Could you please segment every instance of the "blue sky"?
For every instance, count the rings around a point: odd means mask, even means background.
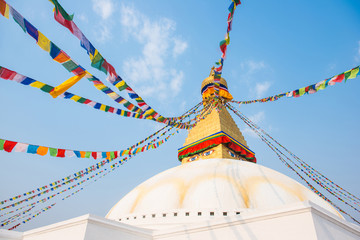
[[[67,11],[75,14],[74,21],[106,59],[115,67],[120,76],[152,106],[164,116],[177,116],[201,101],[200,88],[202,80],[208,76],[210,69],[220,56],[219,44],[226,32],[226,20],[230,1],[121,1],[109,0],[87,1],[72,1],[64,0],[60,2]],[[347,0],[280,1],[244,1],[236,10],[223,75],[235,100],[246,100],[273,95],[309,85],[350,69],[360,64],[360,2]],[[360,101],[358,95],[360,82],[358,78],[328,88],[315,94],[298,98],[283,98],[277,102],[257,103],[240,107],[241,111],[253,120],[294,153],[343,187],[356,195],[360,195],[358,170],[360,166],[358,151],[360,147],[359,134]],[[161,125],[151,121],[130,119],[92,109],[83,105],[61,99],[55,99],[37,90],[8,81],[0,80],[1,117],[0,138],[16,141],[61,148],[100,151],[107,151],[124,149],[156,131]],[[106,177],[90,185],[80,193],[65,201],[58,200],[56,207],[22,226],[18,230],[26,230],[89,213],[102,216],[122,197],[134,187],[155,174],[178,165],[177,150],[184,142],[186,131],[182,131],[159,149],[139,155]],[[20,153],[0,152],[0,198],[5,199],[60,178],[93,164],[95,160],[43,157]],[[57,85],[72,76],[35,44],[33,39],[23,32],[14,21],[0,17],[0,61],[3,66],[48,84]],[[77,39],[55,21],[52,14],[53,5],[49,1],[34,0],[30,1],[9,1],[9,3],[51,40],[94,75],[105,81],[105,75],[91,67],[86,52],[80,47]],[[256,154],[259,164],[269,167],[298,180],[276,157],[238,118],[234,117],[250,147]],[[94,88],[87,80],[83,79],[70,90],[76,94],[116,107],[116,103]]]

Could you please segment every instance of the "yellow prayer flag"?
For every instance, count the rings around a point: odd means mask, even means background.
[[[91,53],[89,54],[91,62],[93,60],[96,55],[97,55],[98,51],[96,48],[93,56]]]
[[[102,104],[101,103],[100,110],[105,111],[106,107],[106,105]]]
[[[94,86],[99,90],[101,90],[107,87],[106,85],[102,84],[95,84]]]
[[[77,95],[74,95],[74,96],[70,98],[72,100],[76,102],[80,99],[81,99],[81,97]]]
[[[325,84],[325,80],[322,81],[316,84],[315,88],[317,89],[315,90],[321,90],[326,88]]]
[[[118,82],[115,86],[118,88],[120,88],[124,86],[125,84],[125,82],[123,81]]]
[[[41,83],[41,82],[36,81],[30,84],[30,86],[37,88],[41,88],[46,85],[45,83]]]
[[[299,91],[299,96],[301,96],[305,94],[305,86],[304,88],[300,88]]]
[[[50,95],[54,98],[58,97],[60,95],[66,91],[74,85],[83,78],[86,74],[86,72],[83,72],[82,74],[74,76],[70,78],[58,86],[53,89],[54,90],[50,92]]]
[[[37,44],[44,50],[48,52],[50,52],[50,40],[39,31],[38,32],[38,40]]]
[[[351,73],[349,77],[348,78],[348,79],[352,79],[356,77],[359,71],[359,67],[356,68],[351,70]]]
[[[226,41],[226,45],[229,45],[230,43],[230,41],[229,32],[228,32],[225,38]]]

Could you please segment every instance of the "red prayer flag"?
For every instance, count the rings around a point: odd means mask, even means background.
[[[6,140],[4,144],[4,150],[7,152],[11,152],[17,143],[18,142],[14,142],[12,141]]]
[[[338,75],[332,78],[331,81],[334,82],[342,82],[345,78],[345,74],[344,73],[339,75]]]
[[[57,157],[65,157],[65,149],[58,149]]]
[[[1,68],[0,71],[0,77],[7,80],[13,80],[13,79],[16,75],[17,73],[6,68]]]

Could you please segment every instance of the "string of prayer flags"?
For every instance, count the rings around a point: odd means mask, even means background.
[[[115,69],[100,53],[82,32],[77,26],[73,20],[73,16],[68,14],[60,4],[57,0],[50,0],[55,6],[54,12],[54,16],[55,20],[63,26],[67,28],[70,32],[80,40],[80,44],[86,51],[90,58],[91,66],[103,72],[108,75],[107,80],[112,84],[120,91],[126,90],[131,99],[135,100],[145,116],[144,118],[152,118],[156,121],[161,122],[168,124],[170,118],[165,118],[158,113],[145,102],[124,80],[117,74]]]
[[[163,117],[145,103],[119,76],[115,79],[113,83],[118,89],[123,88],[127,90],[129,95],[138,102],[140,108],[131,103],[130,102],[113,91],[97,78],[86,71],[87,70],[71,59],[66,53],[45,37],[42,33],[11,6],[3,0],[1,0],[10,10],[10,14],[12,15],[15,22],[27,33],[36,40],[36,42],[41,48],[49,53],[53,60],[61,64],[66,69],[76,75],[80,75],[86,72],[85,77],[98,89],[118,103],[121,104],[130,111],[140,114],[139,118],[152,120],[169,125],[172,125],[178,128],[187,129],[192,126],[186,126],[186,124],[180,124],[175,121],[181,120],[179,117],[167,118]],[[97,55],[95,49],[94,51],[94,59]]]
[[[128,117],[140,119],[144,119],[145,116],[135,112],[132,112],[116,108],[82,97],[69,92],[65,92],[57,97],[61,97],[59,98],[69,99],[81,104],[84,104],[98,110],[115,114],[125,117]],[[20,74],[4,67],[0,66],[0,78],[5,79],[3,80],[8,80],[22,84],[26,86],[29,86],[37,88],[46,93],[51,93],[54,88],[53,86],[49,85]],[[190,115],[195,114],[190,112],[188,114],[181,117],[176,118],[171,118],[169,125],[173,126],[180,129],[188,129],[193,126],[186,123],[181,123],[177,121]],[[198,105],[200,106],[200,102]]]
[[[95,109],[100,110],[106,112],[113,113],[125,117],[129,117],[142,119],[143,118],[140,114],[120,109],[116,108],[100,103],[94,101],[74,94],[69,92],[65,92],[57,97],[75,101],[75,102],[89,106]],[[46,93],[50,93],[54,88],[53,86],[49,85],[20,74],[4,67],[0,66],[0,78],[22,84],[26,86],[30,86],[36,88],[37,88]]]
[[[338,206],[332,201],[323,194],[321,193],[302,176],[294,167],[295,167],[303,173],[310,179],[316,183],[321,187],[327,191],[337,199],[360,213],[360,210],[353,204],[360,205],[352,200],[346,202],[346,199],[351,199],[352,194],[350,194],[350,198],[348,198],[347,191],[341,192],[342,188],[338,188],[336,184],[331,186],[329,184],[330,181],[321,178],[322,175],[315,171],[305,166],[304,161],[297,157],[292,153],[280,144],[275,140],[267,133],[262,129],[241,113],[234,109],[229,103],[225,105],[231,110],[238,116],[259,136],[262,141],[268,145],[270,149],[274,151],[278,157],[286,166],[297,174],[309,187],[313,192],[328,202],[341,212],[347,215],[356,222],[360,224],[355,218],[345,211]],[[275,144],[279,145],[281,147],[293,157],[297,161],[301,164],[295,163],[290,157],[283,153]],[[271,139],[276,144],[271,143],[269,139]],[[292,166],[289,164],[293,164],[294,166]],[[287,163],[286,159],[289,161]]]
[[[75,181],[83,177],[89,173],[97,170],[98,169],[102,168],[109,160],[105,161],[101,161],[80,171],[76,172],[61,179],[59,179],[46,185],[37,188],[24,193],[20,194],[8,199],[6,199],[0,202],[1,205],[7,203],[7,202],[11,202],[21,198],[25,196],[29,196],[34,195],[39,196],[46,193],[51,190],[52,191],[57,188],[63,185],[66,185]],[[16,205],[17,205],[23,202],[23,201],[17,204],[14,202],[9,206],[0,209],[0,211],[4,209],[8,208],[15,204]],[[25,199],[25,201],[30,199],[31,200],[33,198],[27,198],[29,199]]]
[[[226,57],[227,47],[230,43],[230,34],[229,34],[232,29],[232,23],[235,10],[238,5],[241,4],[240,0],[232,0],[232,1],[228,9],[229,13],[227,21],[227,31],[225,35],[225,39],[221,41],[220,42],[220,50],[222,53],[220,60],[215,64],[219,66],[214,69],[214,88],[215,92],[214,93],[216,98],[218,98],[219,97],[220,83],[222,72],[224,60]]]
[[[311,85],[295,90],[284,93],[282,93],[272,96],[260,99],[258,99],[247,101],[231,101],[240,104],[249,104],[258,102],[262,102],[275,101],[285,96],[289,98],[294,97],[294,98],[304,96],[302,95],[308,94],[312,94],[325,89],[329,86],[332,86],[343,81],[345,82],[349,79],[353,79],[357,77],[359,74],[359,69],[360,65],[342,73],[326,79],[317,83]]]
[[[106,169],[95,173],[89,177],[71,186],[66,188],[61,191],[48,196],[42,199],[17,209],[14,211],[17,211],[30,206],[31,208],[22,212],[21,214],[24,214],[29,211],[33,209],[36,205],[47,202],[47,201],[52,199],[57,196],[70,191],[86,182],[87,182],[105,171],[106,171]],[[16,215],[6,219],[3,224],[6,225],[16,222],[22,219],[28,217],[26,216],[20,217],[16,219]],[[85,188],[83,186],[82,188],[68,195],[61,200],[63,200],[79,192]],[[32,213],[27,216],[33,215]],[[24,223],[26,222],[21,222]]]
[[[2,204],[11,201],[11,204],[0,209],[0,211],[8,208],[18,206],[23,203],[25,203],[34,198],[55,191],[59,188],[79,179],[85,177],[92,171],[96,171],[104,166],[109,163],[113,162],[115,156],[110,156],[109,159],[101,161],[95,165],[89,167],[74,174],[61,179],[44,186],[27,192],[16,196],[10,199],[0,202]],[[145,150],[156,148],[160,146],[167,141],[170,137],[179,132],[177,131],[169,134],[166,138],[155,143],[152,143],[142,147],[137,148],[133,148],[133,150],[128,150],[129,158],[130,158],[141,152]],[[92,178],[94,174],[90,177],[88,177],[80,182],[49,196],[25,206],[23,206],[15,210],[16,211],[23,209],[27,207],[32,207],[36,204],[43,203],[50,199],[78,186]],[[126,157],[114,163],[110,166],[110,170],[101,176],[100,178],[104,176],[127,161],[127,157]],[[201,102],[194,107],[186,112],[183,116],[187,116],[192,113],[196,111],[198,107],[202,105]],[[5,148],[9,151],[17,146],[14,141],[7,144],[3,143],[8,147]],[[62,199],[63,200],[73,195],[83,189],[83,188],[67,196]],[[31,196],[27,198],[16,202],[14,202],[23,196]],[[11,216],[8,222],[12,221],[10,223],[16,222]],[[18,223],[9,229],[13,229],[20,225]],[[97,153],[104,157],[104,152],[97,152]],[[164,135],[168,131],[164,131],[160,136]],[[15,211],[11,211],[3,215],[14,212]],[[28,219],[22,223],[25,223],[31,219]],[[95,175],[97,176],[99,173],[98,171]],[[67,152],[65,149],[65,155]],[[108,158],[109,155],[106,154]],[[153,136],[153,134],[149,136]],[[97,180],[96,178],[94,182]],[[99,172],[102,173],[103,171]]]
[[[164,143],[172,136],[179,132],[177,131],[167,136],[165,139],[164,139],[150,145],[145,146],[116,152],[92,152],[91,155],[95,158],[107,158],[107,161],[104,160],[86,169],[69,176],[60,180],[58,180],[49,184],[27,192],[13,197],[9,199],[1,201],[0,204],[3,204],[7,202],[16,200],[29,195],[31,196],[27,198],[13,203],[4,207],[0,208],[0,211],[5,209],[19,205],[25,201],[29,201],[37,196],[40,196],[72,182],[84,176],[90,172],[100,168],[120,156],[127,155],[131,156],[151,149],[155,149]],[[14,149],[17,143],[12,141],[8,141],[0,139],[0,150],[4,150],[10,152]],[[56,156],[62,157],[66,154],[74,152],[70,150],[66,150],[61,149],[61,155],[57,154]],[[81,154],[75,152],[76,157],[81,157]],[[52,149],[56,153],[56,149],[50,148],[50,155]],[[89,155],[86,157],[90,157]]]
[[[57,62],[61,64],[64,68],[71,72],[75,75],[79,75],[83,74],[86,70],[81,66],[71,59],[69,55],[62,50],[51,41],[26,19],[10,5],[3,0],[2,0],[10,10],[10,13],[13,17],[14,21],[29,35],[36,40],[37,45],[42,49],[47,52],[48,52],[52,59]],[[86,73],[85,77],[98,89],[118,103],[121,104],[129,110],[141,114],[143,111],[131,103],[127,100],[120,96],[109,88],[102,82],[99,79],[87,72]]]
[[[53,157],[60,157],[60,158],[77,156],[75,157],[80,158],[89,158],[91,157],[95,159],[113,159],[127,155],[131,155],[132,152],[139,151],[143,152],[146,149],[138,147],[132,148],[126,150],[110,151],[104,152],[84,151],[64,149],[49,147],[30,144],[14,141],[4,139],[0,139],[0,150],[2,150],[10,153],[13,152],[20,152],[40,155],[44,156],[48,154]],[[156,143],[157,144],[163,140],[161,140]]]

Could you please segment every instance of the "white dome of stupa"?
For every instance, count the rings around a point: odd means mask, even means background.
[[[332,206],[305,187],[292,179],[278,172],[257,164],[249,162],[229,159],[206,159],[192,162],[175,167],[158,174],[139,185],[119,201],[108,213],[106,218],[124,222],[130,224],[144,227],[149,226],[174,225],[198,221],[221,216],[229,216],[239,214],[246,211],[251,211],[272,209],[299,202],[310,201],[336,215],[342,217]]]

